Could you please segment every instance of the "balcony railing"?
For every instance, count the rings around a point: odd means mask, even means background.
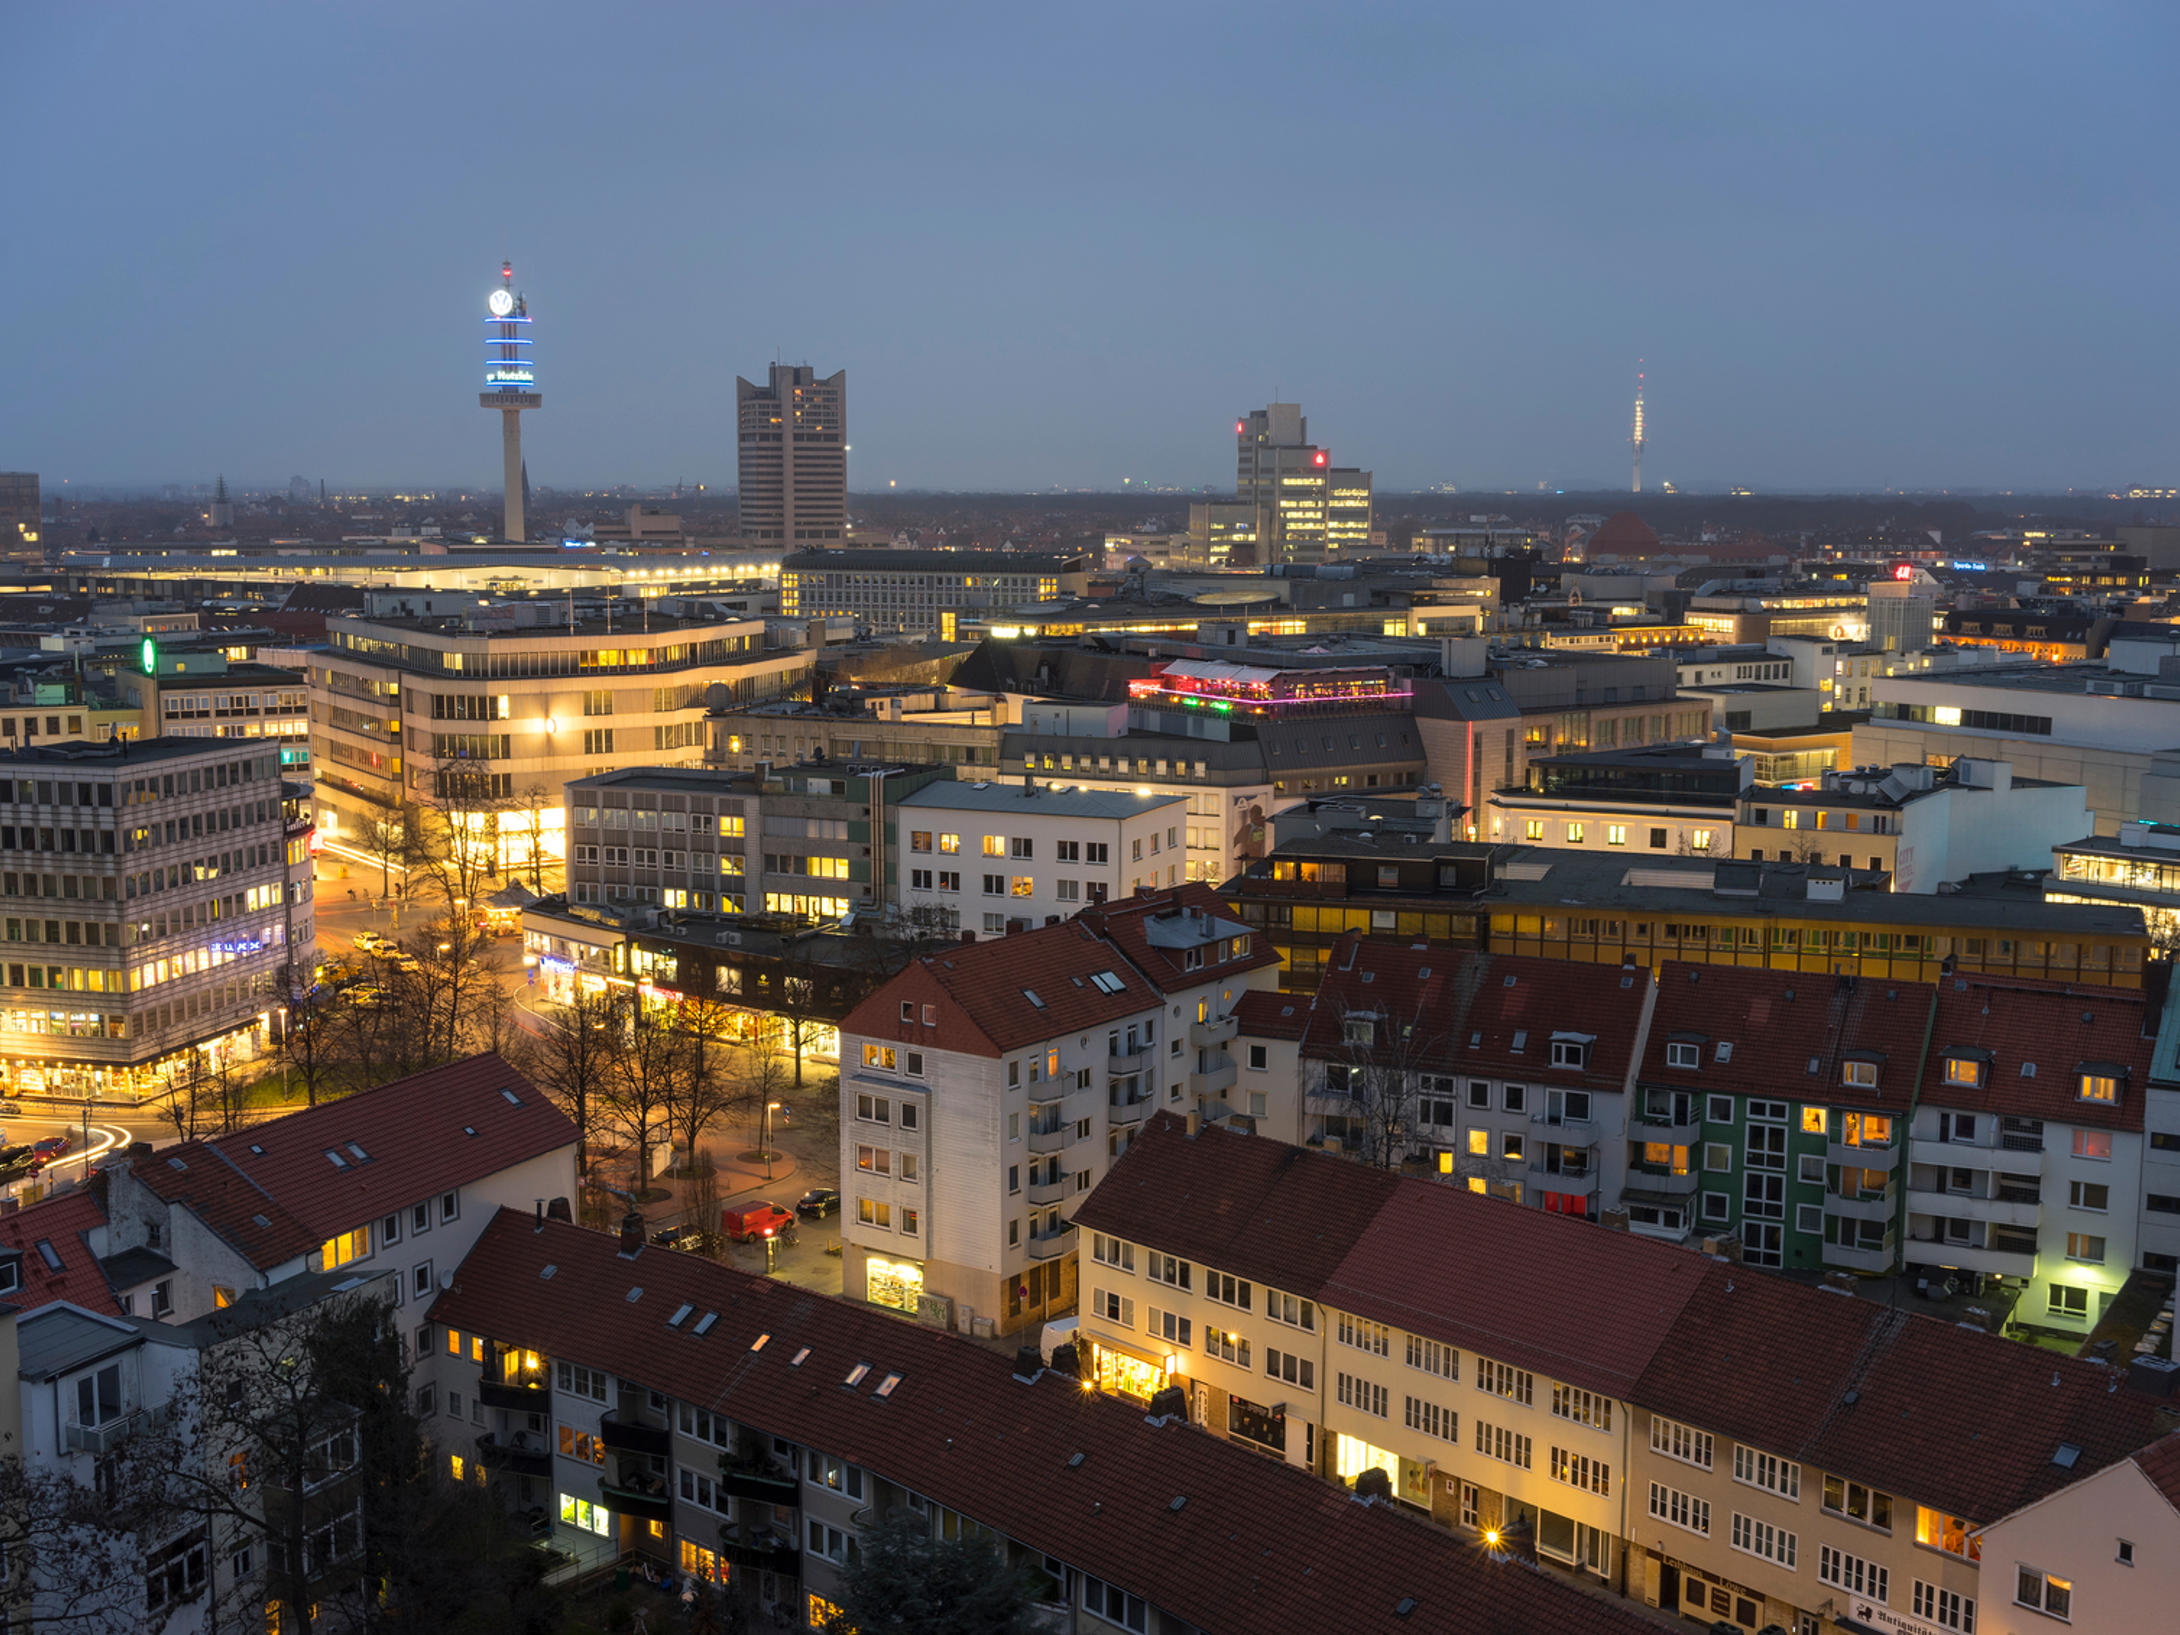
[[[608,1509],[648,1521],[670,1522],[672,1518],[672,1501],[670,1492],[663,1479],[631,1477],[620,1483],[605,1475],[599,1478],[601,1500]]]
[[[1190,1022],[1189,1043],[1196,1047],[1220,1047],[1237,1036],[1239,1018],[1229,1015]]]
[[[729,1455],[720,1456],[717,1486],[730,1497],[775,1505],[795,1506],[799,1504],[800,1484],[795,1476],[778,1472],[767,1465],[735,1462]]]
[[[1057,1153],[1066,1150],[1076,1137],[1074,1121],[1061,1121],[1045,1126],[1032,1124],[1028,1132],[1028,1145],[1031,1152],[1041,1154]]]
[[[1199,1095],[1221,1095],[1235,1084],[1237,1076],[1236,1064],[1231,1056],[1222,1056],[1205,1071],[1197,1075]]]
[[[1889,1190],[1876,1194],[1844,1194],[1827,1192],[1823,1203],[1826,1212],[1848,1219],[1883,1221],[1893,1218],[1897,1201],[1897,1192]]]
[[[1109,1050],[1108,1072],[1115,1075],[1125,1075],[1142,1071],[1151,1065],[1155,1047],[1149,1042],[1141,1042],[1131,1048],[1126,1046]]]
[[[1900,1160],[1900,1149],[1898,1145],[1882,1146],[1846,1143],[1835,1140],[1828,1145],[1827,1164],[1834,1166],[1890,1171],[1896,1168]]]
[[[1822,1248],[1822,1265],[1866,1273],[1886,1273],[1894,1268],[1897,1245],[1889,1233],[1880,1246],[1868,1247],[1827,1242]]]
[[[1155,1096],[1148,1094],[1141,1094],[1131,1097],[1114,1097],[1108,1103],[1108,1123],[1113,1126],[1128,1126],[1141,1122],[1155,1106]]]
[[[1076,1229],[1071,1225],[1066,1225],[1055,1231],[1043,1232],[1031,1231],[1027,1237],[1027,1252],[1033,1260],[1043,1261],[1055,1259],[1074,1248],[1076,1240]]]
[[[541,1437],[520,1431],[512,1433],[504,1443],[488,1431],[477,1437],[477,1459],[489,1470],[504,1470],[527,1476],[548,1476],[551,1471],[551,1453]]]
[[[1627,1174],[1626,1189],[1632,1192],[1685,1196],[1694,1194],[1700,1179],[1693,1171],[1675,1174],[1669,1170],[1640,1165],[1631,1166]]]
[[[600,1432],[604,1446],[610,1451],[623,1451],[635,1454],[665,1456],[670,1450],[670,1431],[665,1427],[628,1419],[610,1410],[601,1417]]]
[[[1071,1177],[1064,1174],[1049,1181],[1032,1181],[1026,1188],[1028,1201],[1033,1205],[1043,1206],[1061,1202],[1071,1192]]]
[[[542,1377],[533,1385],[510,1383],[485,1374],[480,1376],[476,1396],[488,1407],[517,1411],[542,1413],[546,1411],[550,1394]]]
[[[141,1427],[144,1419],[140,1411],[133,1410],[93,1426],[71,1423],[65,1426],[64,1444],[71,1450],[104,1455]]]
[[[1665,1115],[1644,1114],[1628,1128],[1630,1140],[1664,1143],[1677,1146],[1694,1146],[1701,1138],[1701,1124],[1691,1117],[1684,1121],[1675,1121]]]

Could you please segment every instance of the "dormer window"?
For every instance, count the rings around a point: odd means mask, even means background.
[[[2081,1100],[2111,1104],[2117,1104],[2120,1078],[2107,1067],[2084,1068],[2079,1080],[2079,1095]]]
[[[1586,1068],[1589,1050],[1593,1041],[1587,1037],[1572,1035],[1555,1035],[1551,1042],[1551,1066],[1578,1070]]]
[[[1983,1081],[1985,1063],[1977,1058],[1964,1055],[1950,1055],[1946,1057],[1944,1081],[1947,1085],[1970,1087],[1980,1087]]]
[[[1695,1070],[1700,1067],[1701,1047],[1699,1043],[1688,1041],[1669,1041],[1666,1047],[1666,1061],[1669,1068]]]
[[[1861,1089],[1875,1089],[1878,1081],[1878,1063],[1873,1059],[1848,1059],[1841,1063],[1841,1085]]]
[[[1368,1046],[1374,1042],[1374,1018],[1367,1016],[1351,1016],[1343,1020],[1343,1039],[1346,1044]]]

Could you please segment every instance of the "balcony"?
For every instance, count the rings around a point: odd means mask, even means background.
[[[1043,1125],[1032,1123],[1027,1136],[1029,1150],[1037,1155],[1064,1152],[1075,1140],[1075,1125],[1071,1119]]]
[[[1042,1182],[1032,1181],[1026,1188],[1028,1201],[1034,1206],[1047,1206],[1062,1202],[1072,1191],[1072,1180],[1064,1174],[1052,1180]]]
[[[1677,1146],[1692,1147],[1701,1140],[1701,1124],[1691,1119],[1685,1122],[1673,1122],[1661,1116],[1655,1119],[1646,1114],[1628,1126],[1628,1137],[1634,1141],[1663,1143]]]
[[[1238,1034],[1238,1018],[1229,1014],[1225,1017],[1213,1017],[1207,1020],[1192,1021],[1189,1028],[1189,1044],[1202,1049],[1223,1047]]]
[[[139,1411],[131,1411],[94,1426],[70,1423],[64,1427],[64,1440],[67,1449],[102,1455],[112,1450],[142,1425],[144,1417]]]
[[[791,1507],[799,1505],[800,1484],[794,1475],[779,1472],[767,1464],[737,1462],[724,1453],[719,1460],[717,1487],[731,1498]]]
[[[666,1456],[670,1450],[670,1432],[666,1427],[648,1424],[625,1418],[616,1412],[609,1411],[602,1416],[600,1426],[601,1441],[608,1451],[647,1455]]]
[[[1199,1095],[1220,1096],[1233,1087],[1237,1077],[1236,1064],[1231,1056],[1223,1056],[1206,1071],[1193,1075],[1196,1081],[1195,1090]]]
[[[721,1553],[732,1567],[746,1571],[771,1572],[799,1579],[801,1555],[797,1540],[791,1532],[764,1525],[747,1526],[741,1521],[722,1522],[719,1529]]]
[[[1910,1156],[1913,1163],[1981,1170],[1990,1168],[1996,1155],[1994,1148],[1988,1144],[1945,1141],[1926,1138],[1913,1138],[1910,1142]]]
[[[1988,1198],[1933,1190],[1911,1189],[1908,1194],[1908,1208],[1911,1216],[1966,1219],[2013,1227],[2034,1229],[2040,1221],[2041,1205],[2034,1201],[2020,1201],[2003,1197]]]
[[[1130,1049],[1126,1047],[1108,1051],[1108,1073],[1114,1075],[1126,1075],[1145,1071],[1153,1065],[1155,1046],[1149,1042],[1143,1042]]]
[[[1894,1217],[1899,1195],[1893,1190],[1874,1196],[1856,1196],[1827,1192],[1824,1199],[1824,1210],[1828,1214],[1847,1219],[1878,1221],[1888,1221]]]
[[[1031,1259],[1039,1261],[1053,1260],[1073,1250],[1076,1242],[1076,1229],[1071,1225],[1066,1225],[1055,1231],[1041,1233],[1034,1231],[1028,1234],[1026,1242],[1027,1251]]]
[[[1697,1190],[1700,1177],[1693,1171],[1677,1173],[1636,1164],[1629,1169],[1624,1190],[1630,1193],[1672,1197],[1690,1197]]]
[[[1834,1140],[1828,1145],[1827,1163],[1834,1166],[1863,1168],[1889,1172],[1897,1168],[1900,1158],[1900,1146],[1851,1145]]]
[[[2024,1252],[2015,1248],[1981,1247],[1912,1235],[1905,1248],[1907,1258],[1917,1264],[1999,1275],[2027,1280],[2034,1278],[2037,1258],[2033,1250]]]
[[[476,1396],[485,1406],[529,1413],[543,1413],[548,1411],[550,1394],[541,1375],[534,1385],[512,1384],[482,1374],[477,1385]]]
[[[551,1474],[552,1456],[542,1437],[526,1432],[514,1432],[503,1444],[490,1431],[479,1435],[476,1442],[478,1460],[488,1470],[508,1471],[519,1475],[544,1477]]]
[[[1881,1247],[1862,1247],[1827,1242],[1822,1247],[1822,1264],[1826,1267],[1871,1274],[1883,1274],[1894,1270],[1897,1244],[1889,1233]]]
[[[1107,1113],[1108,1124],[1113,1127],[1127,1127],[1141,1122],[1155,1106],[1155,1096],[1148,1094],[1140,1094],[1133,1097],[1122,1098],[1116,1097],[1109,1101]]]
[[[1556,1191],[1579,1194],[1595,1191],[1598,1185],[1598,1170],[1594,1161],[1574,1167],[1561,1155],[1555,1162],[1552,1153],[1537,1150],[1527,1160],[1528,1173]]]
[[[606,1475],[599,1478],[601,1502],[610,1510],[642,1520],[666,1523],[672,1521],[672,1499],[664,1479],[637,1476],[632,1473],[623,1473],[626,1480],[618,1483]]]

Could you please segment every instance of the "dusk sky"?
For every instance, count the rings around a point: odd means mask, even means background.
[[[733,482],[733,383],[777,358],[848,371],[852,488],[1232,485],[1234,416],[1277,396],[1302,402],[1315,438],[1389,488],[1624,484],[1635,360],[1650,370],[1648,477],[1696,486],[2044,488],[2180,482],[2180,118],[2170,86],[2180,7],[2145,5],[1141,5],[13,5],[0,10],[8,229],[0,239],[0,466],[73,480],[498,486],[499,426],[479,407],[484,295],[506,255],[531,301],[543,406],[524,426],[534,484]]]

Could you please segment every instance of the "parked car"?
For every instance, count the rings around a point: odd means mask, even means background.
[[[792,1243],[795,1238],[796,1216],[775,1203],[767,1201],[727,1207],[722,1210],[722,1229],[729,1241],[747,1243],[773,1238]]]
[[[709,1245],[710,1235],[696,1225],[684,1224],[660,1229],[652,1233],[649,1241],[655,1246],[689,1252],[703,1252]]]
[[[367,953],[387,945],[386,940],[377,932],[368,929],[356,932],[352,939],[353,946],[356,950]]]
[[[840,1206],[840,1193],[834,1188],[814,1188],[804,1193],[795,1207],[795,1213],[803,1219],[820,1220],[837,1212]]]

